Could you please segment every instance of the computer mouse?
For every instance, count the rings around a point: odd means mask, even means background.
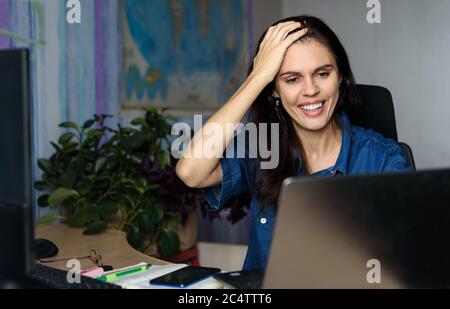
[[[35,239],[34,242],[34,253],[36,258],[39,259],[49,258],[54,257],[58,254],[59,250],[57,246],[52,242],[50,240],[44,239]]]

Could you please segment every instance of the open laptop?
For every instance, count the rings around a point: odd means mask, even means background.
[[[283,184],[277,217],[268,264],[265,275],[261,272],[253,274],[253,282],[246,280],[246,272],[224,274],[221,279],[231,286],[239,288],[338,288],[450,288],[450,173],[450,169],[374,175],[345,176],[328,178],[304,177],[287,179]]]
[[[450,288],[450,173],[450,169],[402,173],[325,178],[303,178],[289,179],[285,181],[280,199],[280,207],[264,283],[264,288]]]

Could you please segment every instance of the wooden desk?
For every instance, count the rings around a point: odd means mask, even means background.
[[[150,257],[133,249],[127,242],[125,233],[117,230],[108,230],[99,235],[89,236],[83,235],[83,229],[77,229],[71,228],[65,225],[46,225],[37,228],[35,232],[35,238],[41,238],[51,240],[59,249],[59,255],[48,260],[80,257],[89,255],[90,250],[93,249],[102,257],[104,265],[111,265],[116,269],[144,262],[156,265],[170,264],[169,263],[155,258]],[[66,262],[47,263],[45,265],[51,267],[66,270]],[[81,262],[82,269],[92,268],[94,265],[88,260],[84,259],[79,261]]]

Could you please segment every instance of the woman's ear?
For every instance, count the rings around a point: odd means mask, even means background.
[[[272,93],[272,96],[276,98],[280,98],[280,95],[276,88],[275,87]]]

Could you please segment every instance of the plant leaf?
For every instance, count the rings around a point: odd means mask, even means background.
[[[77,142],[70,142],[70,141],[63,145],[63,151],[65,154],[69,154],[76,150],[77,150],[78,144]]]
[[[43,208],[48,207],[50,205],[48,201],[49,195],[43,195],[41,196],[37,199],[37,201],[38,205]]]
[[[71,197],[79,197],[79,193],[76,191],[72,189],[61,187],[63,188],[59,188],[52,193],[49,198],[48,201],[51,206],[53,206],[62,202],[63,202]]]
[[[95,235],[99,234],[105,230],[107,226],[107,223],[103,221],[97,221],[90,225],[86,228],[83,234],[86,235]]]
[[[69,168],[64,174],[60,176],[60,178],[59,182],[61,187],[68,188],[73,188],[75,184],[77,176],[76,171],[71,168]]]
[[[61,218],[62,218],[55,213],[51,213],[44,216],[39,219],[36,224],[38,225],[36,226],[40,226],[52,223]]]
[[[83,183],[78,187],[78,193],[79,191],[80,195],[84,195],[83,196],[89,193],[91,193],[94,185],[93,184],[91,180],[85,179]]]
[[[152,225],[150,224],[146,213],[142,213],[138,215],[137,220],[140,230],[144,233],[148,233]]]
[[[64,145],[70,141],[71,141],[71,139],[75,137],[75,134],[68,132],[70,133],[66,133],[62,135],[61,135],[58,141],[58,142],[60,145]]]
[[[131,155],[130,158],[131,162],[133,162],[133,163],[138,165],[142,164],[143,160],[143,159],[136,155]]]
[[[163,152],[161,157],[160,160],[160,165],[162,169],[164,169],[169,166],[170,166],[171,163],[170,158],[167,152]]]
[[[159,204],[155,204],[146,209],[146,214],[148,221],[148,222],[150,225],[154,225],[160,223],[162,220],[164,216],[164,212],[162,208]]]
[[[141,133],[137,132],[130,136],[126,139],[123,142],[123,146],[129,151],[134,150],[142,146],[145,142],[145,138]]]
[[[109,186],[110,186],[112,180],[110,177],[106,176],[96,176],[93,180],[95,189],[99,190],[107,188]]]
[[[93,220],[93,218],[87,211],[83,210],[81,210],[81,211],[73,215],[69,216],[67,220],[67,224],[71,227],[76,228],[81,228],[86,226],[89,222]]]
[[[99,208],[100,218],[104,220],[108,220],[109,219],[117,213],[120,208],[120,204],[113,202],[106,202],[101,204],[97,207]]]
[[[93,129],[88,131],[87,130],[86,135],[89,139],[90,138],[100,137],[104,135],[104,131],[100,129]]]
[[[138,227],[134,226],[129,230],[129,231],[127,234],[127,239],[128,243],[134,248],[138,250],[141,244],[141,233]]]
[[[169,229],[163,229],[162,232],[158,238],[156,242],[157,242],[158,251],[159,253],[163,259],[169,259],[173,257],[179,252],[180,246],[180,241],[178,236],[173,230]]]
[[[56,151],[58,152],[62,151],[62,148],[55,143],[54,142],[50,142],[51,146],[52,145],[55,150]]]
[[[76,123],[72,122],[64,122],[59,125],[60,128],[73,129],[77,131],[81,130],[80,129],[78,125]]]
[[[105,157],[101,157],[96,160],[95,167],[95,174],[97,174],[104,165],[106,163],[106,159]]]
[[[49,184],[47,182],[43,181],[36,181],[34,184],[34,188],[39,191],[44,191],[48,189],[49,188]]]
[[[87,120],[83,125],[84,130],[85,129],[89,129],[91,127],[95,124],[96,120],[92,119],[89,120]]]
[[[49,174],[52,174],[53,172],[52,170],[53,166],[50,160],[44,159],[39,159],[38,162],[38,167],[43,171]]]
[[[144,118],[135,118],[137,119],[133,119],[131,122],[131,124],[135,126],[142,125],[146,125],[146,122]]]

